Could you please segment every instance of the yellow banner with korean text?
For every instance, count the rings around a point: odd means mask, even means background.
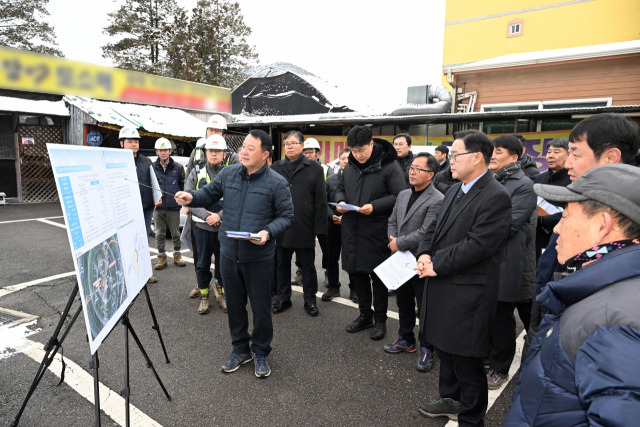
[[[562,131],[536,132],[524,133],[520,133],[527,141],[527,148],[526,153],[530,155],[537,164],[540,170],[546,170],[547,168],[545,157],[547,149],[547,143],[552,140],[557,138],[568,137],[570,130],[564,130]],[[313,137],[318,140],[321,148],[320,158],[323,163],[328,163],[338,158],[341,150],[347,147],[346,136],[309,135],[305,135],[305,138]],[[450,146],[453,142],[453,135],[430,135],[426,144],[424,135],[411,136],[412,141],[412,145],[421,146],[437,146],[441,145]],[[393,135],[374,136],[391,142],[393,141]],[[490,134],[489,137],[492,139],[502,134]],[[282,158],[284,158],[284,149],[281,147]],[[280,139],[282,140],[285,134],[283,132]]]
[[[191,109],[212,112],[231,112],[231,90],[219,87],[98,65],[4,47],[0,47],[0,88],[54,94],[84,96],[98,99]]]

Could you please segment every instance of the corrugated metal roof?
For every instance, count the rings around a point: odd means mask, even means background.
[[[39,114],[58,116],[69,116],[70,114],[68,109],[63,100],[58,101],[32,100],[15,97],[10,97],[0,96],[0,111],[20,113]]]
[[[629,105],[625,106],[589,107],[537,110],[460,113],[430,114],[406,116],[370,115],[359,113],[332,113],[309,115],[271,116],[253,116],[233,115],[234,123],[227,123],[231,127],[244,127],[274,125],[298,125],[321,124],[329,125],[372,124],[398,124],[402,123],[407,124],[444,123],[467,122],[521,118],[569,117],[573,115],[586,114],[594,114],[606,112],[631,113],[640,114],[640,105]]]
[[[197,138],[201,137],[205,134],[206,123],[179,109],[152,106],[127,103],[110,102],[75,96],[65,96],[63,100],[78,108],[95,119],[98,123],[120,127],[127,126],[134,126],[138,129],[151,133],[171,136]]]

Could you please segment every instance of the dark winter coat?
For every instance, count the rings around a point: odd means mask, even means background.
[[[166,168],[163,168],[159,158],[153,163],[156,176],[161,190],[168,193],[173,194],[184,189],[185,177],[185,171],[183,166],[173,160],[173,158],[169,157]],[[156,209],[163,210],[178,210],[182,208],[177,203],[174,198],[163,192],[161,205],[155,207]]]
[[[498,296],[498,301],[505,302],[517,302],[521,300],[521,286],[526,254],[526,235],[532,213],[537,207],[537,197],[533,189],[533,183],[525,174],[516,162],[495,173],[495,177],[505,188],[511,197],[511,223],[506,244],[506,258],[500,267],[500,284]]]
[[[337,189],[338,184],[342,176],[342,171],[340,170],[328,176],[326,180],[326,184],[327,202],[337,203],[335,196]],[[341,226],[334,223],[333,220],[333,215],[341,216],[342,214],[337,211],[333,205],[327,204],[328,228],[340,229]]]
[[[219,236],[222,255],[236,262],[247,262],[273,260],[275,253],[276,238],[292,225],[294,217],[294,209],[286,180],[276,172],[270,169],[266,164],[259,170],[248,176],[244,165],[239,164],[224,167],[213,180],[202,189],[188,192],[193,195],[193,200],[188,207],[204,207],[216,202],[224,197],[224,206],[225,216],[220,227]],[[239,231],[256,233],[262,230],[268,231],[271,237],[263,246],[246,241],[232,239],[226,236],[226,231]]]
[[[141,199],[143,210],[153,210],[155,205],[153,198],[153,191],[151,188],[152,184],[151,179],[151,171],[152,161],[147,157],[138,153],[134,158],[134,163],[136,167],[138,182],[144,185],[139,185]]]
[[[634,245],[605,255],[600,259],[584,266],[575,273],[559,281],[548,284],[537,300],[549,310],[533,340],[523,367],[504,426],[576,426],[581,425],[634,426],[640,419],[640,309],[640,245]]]
[[[375,143],[370,160],[365,168],[361,169],[351,153],[338,185],[336,193],[336,200],[361,207],[369,202],[373,207],[373,211],[369,216],[356,212],[347,212],[342,217],[342,265],[344,270],[351,274],[358,273],[372,273],[374,268],[389,257],[391,253],[387,246],[388,242],[387,231],[388,220],[396,200],[397,194],[405,188],[405,183],[400,166],[396,161],[397,154],[394,148],[388,141],[375,138]]]
[[[529,154],[525,154],[521,159],[520,162],[524,171],[526,175],[530,178],[536,175],[540,174],[537,164]]]
[[[522,279],[520,297],[520,301],[533,300],[535,299],[535,293],[536,271],[537,266],[536,259],[536,248],[535,244],[536,236],[536,225],[538,216],[537,209],[534,209],[527,226],[524,260],[524,269]]]
[[[450,166],[450,162],[448,158],[440,165],[440,170],[444,170],[445,168],[449,168]]]
[[[405,179],[406,184],[406,188],[410,188],[409,177],[409,170],[415,157],[413,152],[409,151],[407,155],[401,158],[398,157],[397,161],[401,168]]]
[[[291,177],[286,164],[286,159],[280,160],[272,164],[271,169],[283,176],[288,182],[294,208],[294,218],[293,225],[277,239],[277,245],[288,248],[315,248],[316,235],[327,235],[326,209],[327,201],[324,175],[324,171],[321,165],[301,155],[302,159]]]
[[[498,182],[488,170],[452,208],[462,183],[455,184],[446,194],[437,220],[429,228],[418,249],[418,254],[431,254],[436,277],[428,278],[422,305],[420,324],[424,326],[425,340],[444,352],[471,357],[488,357],[492,322],[496,310],[499,282],[497,274],[505,256],[504,246],[510,230],[511,212],[511,200],[505,187]]]
[[[536,247],[539,252],[546,247],[549,243],[553,228],[557,225],[561,218],[562,214],[561,212],[555,214],[539,216],[537,221],[536,240]],[[566,187],[571,183],[567,169],[562,169],[557,172],[553,173],[550,169],[538,175],[535,175],[532,179],[534,183],[552,185]]]
[[[437,190],[441,192],[444,195],[452,185],[459,182],[459,180],[453,178],[451,171],[450,166],[445,169],[441,169],[435,176],[433,180],[433,184]]]

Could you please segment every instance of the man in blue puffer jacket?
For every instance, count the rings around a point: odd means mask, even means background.
[[[640,169],[627,165],[614,164],[594,167],[567,187],[536,184],[534,188],[537,194],[549,201],[567,203],[562,219],[553,231],[558,234],[557,245],[558,261],[565,264],[570,274],[558,281],[548,283],[537,300],[548,312],[533,340],[516,389],[510,411],[505,421],[504,426],[565,426],[588,425],[636,426],[640,417],[640,194]]]
[[[220,265],[227,301],[228,318],[233,348],[230,358],[222,365],[221,370],[226,373],[234,372],[243,364],[250,362],[255,357],[255,375],[259,378],[269,377],[271,370],[266,360],[271,350],[270,343],[273,337],[273,328],[271,314],[271,290],[272,286],[276,237],[280,235],[293,224],[294,209],[287,181],[280,175],[269,168],[267,162],[272,150],[271,138],[262,130],[252,130],[245,139],[239,154],[240,164],[227,166],[208,184],[200,190],[176,193],[175,199],[179,204],[194,207],[203,207],[216,202],[224,197],[224,218],[220,225],[219,234],[221,259]],[[230,231],[239,231],[259,234],[259,240],[247,240],[233,239],[225,234]],[[247,297],[251,304],[253,315],[253,330],[250,336],[248,330]]]

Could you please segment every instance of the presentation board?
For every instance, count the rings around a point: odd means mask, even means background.
[[[152,274],[148,242],[136,170],[132,150],[47,144],[53,172],[64,216],[83,307],[84,316],[92,354],[96,351],[145,284]]]

